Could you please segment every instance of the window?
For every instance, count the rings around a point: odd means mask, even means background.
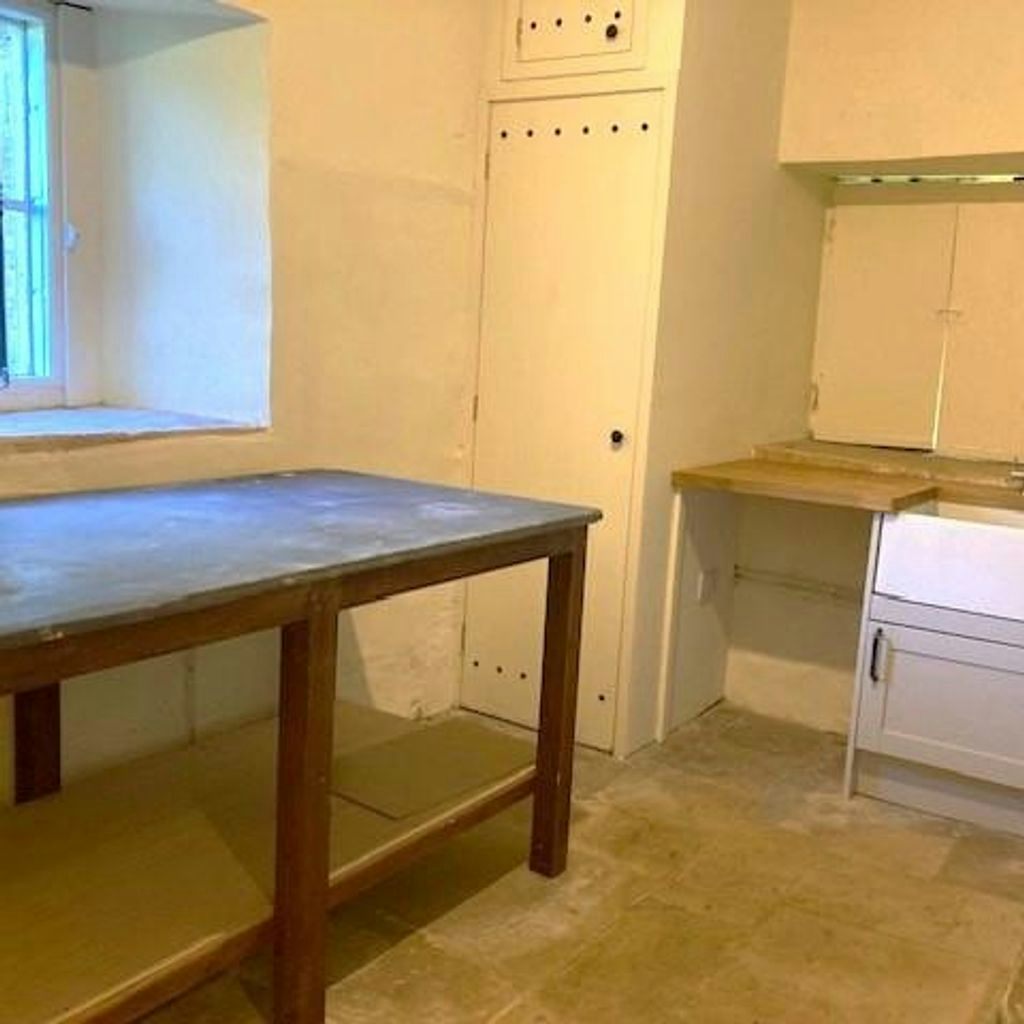
[[[31,4],[0,1],[0,242],[2,246],[2,276],[0,334],[0,386],[11,389],[54,384],[58,379],[54,341],[54,212],[51,200],[51,124],[49,112],[49,64],[47,58],[48,17]]]

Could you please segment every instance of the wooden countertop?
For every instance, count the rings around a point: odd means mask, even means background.
[[[739,494],[779,498],[823,505],[854,508],[875,512],[896,512],[936,499],[939,492],[937,485],[926,480],[821,467],[755,458],[678,471],[672,476],[676,488],[725,491]]]
[[[934,500],[942,500],[1024,510],[1024,496],[1010,483],[1011,464],[952,459],[930,453],[899,451],[804,440],[758,447],[751,458],[681,470],[673,474],[673,484],[680,489],[705,489],[886,513],[898,512]]]

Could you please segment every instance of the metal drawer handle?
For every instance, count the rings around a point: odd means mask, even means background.
[[[870,667],[869,671],[870,677],[873,683],[881,683],[880,666],[883,649],[883,645],[885,638],[884,630],[880,628],[876,632],[873,640]]]

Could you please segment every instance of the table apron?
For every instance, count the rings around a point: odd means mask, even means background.
[[[361,571],[294,584],[190,610],[160,613],[131,622],[45,639],[0,651],[0,696],[39,689],[67,679],[306,620],[314,602],[328,602],[339,612],[409,592],[536,560],[550,558],[576,549],[588,530],[585,525],[505,540],[493,541]]]

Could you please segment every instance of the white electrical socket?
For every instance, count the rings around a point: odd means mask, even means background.
[[[717,592],[719,581],[719,570],[706,570],[699,573],[697,587],[697,592],[696,596],[698,604],[702,605],[706,605],[712,602]]]

